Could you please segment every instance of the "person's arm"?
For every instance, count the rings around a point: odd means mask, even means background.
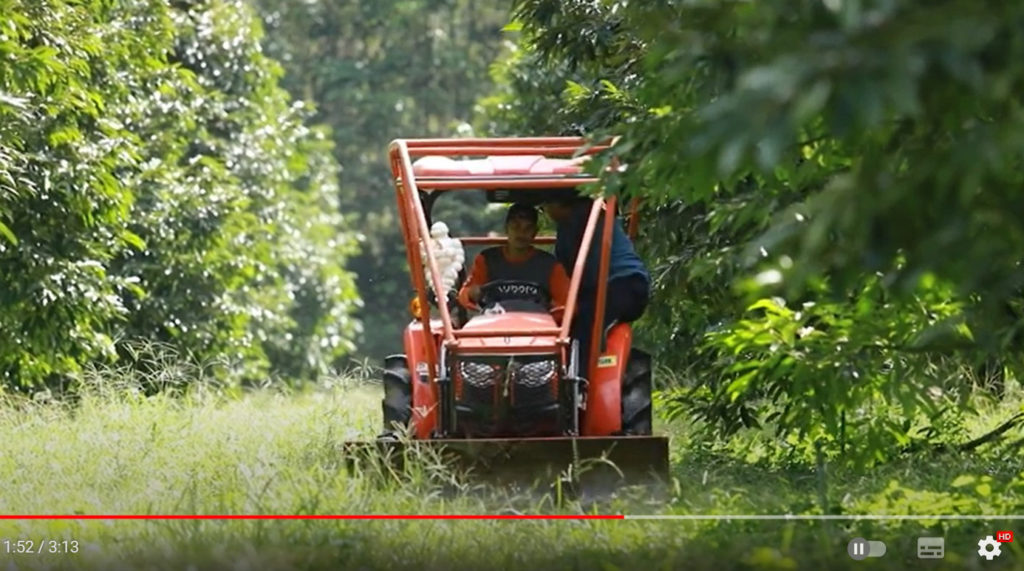
[[[459,292],[458,299],[459,303],[464,307],[475,310],[478,309],[477,303],[479,296],[480,285],[487,283],[488,279],[488,275],[486,263],[482,254],[479,254],[475,257],[471,271]]]
[[[566,238],[572,241],[567,244],[570,248],[569,259],[566,264],[566,270],[571,276],[584,244],[583,242],[593,205],[590,201],[577,206],[571,217],[571,222],[567,224]],[[598,216],[583,268],[583,273],[581,281],[581,290],[596,289],[601,251],[601,243],[605,213],[601,212]]]
[[[554,249],[554,255],[558,264],[563,266],[566,271],[571,271],[570,256],[571,240],[569,236],[570,228],[568,223],[561,223],[556,228],[556,235]]]
[[[577,258],[585,227],[586,219],[585,214],[581,223],[577,212],[572,212],[569,217],[558,225],[557,229],[555,249],[554,253],[557,259],[563,266],[567,274],[571,275]]]
[[[602,252],[602,241],[605,217],[605,213],[601,212],[598,217],[592,238],[590,247],[587,253],[587,259],[584,267],[584,271],[582,283],[596,290]],[[586,225],[586,218],[582,224]],[[582,231],[580,241],[582,245]],[[587,216],[589,219],[589,211]]]

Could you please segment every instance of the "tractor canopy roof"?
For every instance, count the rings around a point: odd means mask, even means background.
[[[581,194],[576,189],[563,187],[545,188],[542,183],[556,177],[569,180],[577,179],[581,182],[591,177],[582,170],[583,164],[591,157],[586,155],[574,158],[549,158],[543,155],[496,155],[480,158],[457,160],[450,157],[433,155],[421,157],[413,163],[413,170],[419,190],[426,195],[433,195],[439,191],[434,185],[456,178],[466,182],[478,181],[489,203],[516,203],[536,206],[546,202],[575,198]],[[507,188],[492,188],[495,179],[522,184],[534,182],[537,186]],[[420,198],[432,204],[436,196]]]

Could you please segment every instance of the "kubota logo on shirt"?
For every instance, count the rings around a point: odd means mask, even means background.
[[[498,292],[503,295],[538,295],[540,289],[536,286],[523,284],[507,284],[498,286]]]

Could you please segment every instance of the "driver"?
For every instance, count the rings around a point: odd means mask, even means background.
[[[507,245],[487,248],[475,257],[470,274],[459,292],[458,300],[464,307],[477,310],[482,285],[495,280],[513,280],[547,284],[551,296],[552,306],[550,310],[558,317],[564,309],[569,289],[569,279],[563,265],[550,253],[535,247],[533,241],[538,231],[538,212],[536,208],[522,204],[512,204],[506,215],[505,226]]]

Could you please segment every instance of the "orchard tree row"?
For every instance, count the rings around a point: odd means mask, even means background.
[[[566,133],[576,128],[595,136],[622,135],[617,152],[628,169],[608,179],[608,191],[644,199],[639,244],[656,277],[655,302],[641,323],[648,346],[661,348],[659,359],[677,385],[666,405],[671,412],[700,418],[719,436],[762,427],[777,435],[777,449],[812,451],[814,446],[854,462],[877,460],[923,446],[965,445],[960,423],[976,385],[995,384],[995,393],[1018,365],[1024,222],[1022,150],[1024,146],[1024,5],[992,1],[894,2],[884,0],[727,2],[518,0],[513,11],[518,41],[495,68],[496,89],[484,102],[477,128],[491,135]]]
[[[86,367],[112,363],[146,368],[169,353],[209,366],[213,377],[234,381],[308,377],[326,372],[351,350],[358,331],[352,315],[359,305],[353,277],[344,267],[358,244],[339,214],[338,167],[329,133],[306,126],[312,110],[279,87],[282,66],[263,54],[261,21],[242,0],[191,2],[159,0],[0,0],[0,215],[0,389],[74,385]]]

